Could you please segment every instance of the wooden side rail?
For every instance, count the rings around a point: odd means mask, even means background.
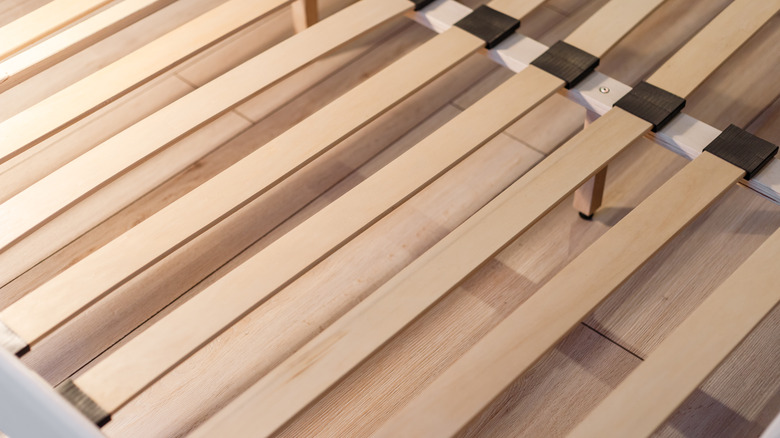
[[[250,274],[240,274],[247,280],[251,274],[260,279],[284,275],[293,279],[317,261],[325,257],[417,192],[528,111],[565,85],[562,80],[534,66],[530,66],[505,82],[444,126],[355,188],[334,202],[238,268]],[[346,359],[353,357],[363,359],[360,348],[355,348],[352,337],[346,337],[331,345],[326,355],[340,362],[341,368],[325,369],[320,366],[327,361],[319,347],[304,348],[262,380],[251,392],[251,402],[245,396],[239,404],[254,412],[251,417],[233,412],[218,425],[203,434],[207,435],[218,430],[230,434],[239,434],[240,430],[252,430],[254,434],[268,436],[336,382],[357,363]],[[633,14],[623,14],[623,32],[629,31],[661,3],[614,0],[587,20],[583,27],[601,27],[609,24],[621,8],[630,8]],[[598,44],[588,45],[598,58],[623,37],[623,33],[615,33],[599,38]],[[265,290],[266,295],[271,294],[275,285],[253,284],[244,279],[243,283],[233,282],[222,294],[230,290]],[[291,270],[279,273],[273,262],[283,257]],[[300,369],[300,363],[310,364],[313,356],[324,360],[312,368]],[[341,326],[333,329],[343,335],[348,330]],[[282,397],[286,403],[270,402]],[[574,45],[579,39],[566,38]]]
[[[54,36],[0,63],[0,75],[6,78],[0,82],[0,92],[4,91],[84,48],[154,12],[172,3],[175,0],[125,0],[66,29]]]
[[[780,231],[776,231],[764,243],[682,323],[616,388],[570,433],[568,437],[603,437],[650,436],[716,368],[780,301],[780,290],[774,268],[780,258]]]
[[[5,231],[0,237],[0,252],[28,234],[70,205],[114,179],[148,156],[206,123],[321,56],[410,8],[408,0],[372,0],[360,2],[300,33],[237,67],[125,130],[49,175],[0,205],[0,221]],[[0,274],[0,280],[9,281],[26,266],[15,263],[14,271]],[[30,256],[29,264],[50,255],[37,253]]]
[[[113,1],[111,0],[55,0],[0,28],[0,60],[5,58],[27,47]]]

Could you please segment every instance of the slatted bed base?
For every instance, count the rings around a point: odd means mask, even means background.
[[[362,35],[404,14],[439,34],[252,153],[0,311],[0,348],[20,356],[121,286],[276,187],[409,97],[480,51],[516,74],[403,154],[77,376],[53,390],[5,351],[0,352],[0,387],[15,398],[0,398],[0,429],[15,436],[96,436],[115,413],[233,324],[396,209],[557,92],[587,109],[586,127],[395,276],[260,379],[255,385],[194,432],[191,436],[271,436],[281,430],[370,357],[569,196],[582,217],[593,218],[602,202],[608,163],[643,136],[693,161],[551,279],[376,430],[374,436],[452,436],[459,432],[655,254],[735,184],[741,184],[780,205],[780,167],[775,146],[734,126],[722,131],[680,112],[688,96],[780,11],[780,1],[735,0],[647,79],[633,88],[594,70],[600,58],[665,0],[611,0],[563,40],[548,47],[515,31],[519,22],[541,5],[541,0],[495,0],[474,10],[454,1],[362,0],[320,22],[315,0],[230,0],[0,124],[0,200],[0,284],[7,284],[137,198],[135,193],[31,252],[26,242],[43,241],[70,209],[184,137]],[[647,436],[655,430],[780,301],[770,266],[780,254],[776,232],[570,434],[574,436]],[[200,87],[93,148],[45,165],[37,147],[42,141],[179,64],[283,7],[290,7],[297,34]],[[71,54],[171,3],[163,0],[125,0],[96,11],[110,2],[53,2],[0,30],[14,37],[0,43],[0,92],[7,90]],[[21,176],[37,159],[42,173]],[[736,289],[747,286],[750,299],[735,299]],[[715,343],[708,336],[717,322],[720,335]],[[685,364],[691,351],[697,356],[692,367]],[[641,391],[643,406],[630,403]],[[36,414],[46,419],[33,425]]]

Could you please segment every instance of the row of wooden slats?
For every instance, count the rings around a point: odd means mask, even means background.
[[[580,127],[583,110],[556,96],[443,178],[229,330],[120,411],[104,430],[109,436],[176,435],[185,432],[228,401],[287,355],[464,219]],[[68,377],[139,324],[148,325],[367,175],[446,121],[510,74],[476,55],[396,110],[381,118],[294,177],[126,285],[44,341],[24,361],[54,384]],[[777,207],[737,187],[649,263],[560,345],[478,419],[466,433],[509,434],[568,429],[612,387],[780,224]],[[579,221],[568,205],[562,205],[356,372],[285,430],[288,435],[363,433],[377,426],[418,390],[418,385],[436,375],[552,275],[686,162],[642,140],[611,165],[606,204],[592,224]],[[433,35],[417,25],[400,20],[309,67],[182,141],[218,149],[1,290],[3,299],[16,298],[257,147],[354,84]],[[761,430],[778,409],[777,390],[765,384],[779,381],[772,359],[778,359],[776,311],[689,401],[695,407],[702,396],[711,409],[681,409],[662,433],[672,434],[698,427],[703,436],[711,432],[733,434]],[[75,141],[95,144],[134,120],[200,85],[226,69],[291,34],[288,11],[281,11],[185,66],[168,74],[47,142]],[[742,125],[777,143],[776,60],[767,59],[780,30],[776,19],[690,99],[686,112],[722,129],[728,122]],[[600,70],[625,82],[634,84],[729,2],[670,1],[604,59]],[[528,19],[522,31],[550,45],[605,2],[550,2]],[[68,61],[1,96],[21,109],[57,87],[56,69],[70,69],[72,81],[87,72]],[[165,300],[185,291],[216,269],[220,268],[175,303],[145,322]],[[117,53],[132,48],[108,40],[77,55],[97,54],[101,44]],[[176,266],[177,255],[186,252],[204,254],[195,265]],[[128,29],[125,34],[137,37],[143,26],[169,12],[169,8]],[[764,401],[729,366],[758,381]],[[270,230],[269,234],[236,257],[235,253]],[[344,4],[324,2],[325,15]],[[53,88],[35,95],[43,83]],[[648,48],[649,33],[657,44]]]

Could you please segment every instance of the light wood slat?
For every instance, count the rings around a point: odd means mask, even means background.
[[[530,67],[512,78],[471,107],[351,191],[334,201],[310,219],[283,236],[264,251],[243,264],[239,269],[258,279],[294,277],[317,260],[329,254],[425,186],[545,99],[563,87],[564,82],[534,67]],[[251,429],[256,436],[266,436],[271,434],[310,402],[318,397],[321,392],[341,376],[319,375],[322,381],[315,385],[294,380],[299,386],[288,388],[282,385],[289,380],[275,372],[269,380],[280,385],[277,395],[294,399],[288,403],[252,404],[251,408],[256,414],[251,416],[251,425],[243,421],[236,422],[237,428],[232,431],[225,430],[224,424],[218,427],[220,431],[231,435]],[[247,288],[257,291],[261,287],[268,293],[272,293],[272,286],[281,285],[283,280],[270,284],[238,284],[234,286],[239,293]],[[281,258],[283,253],[288,256],[283,271],[272,262]],[[269,400],[269,393],[264,392],[256,399]],[[301,261],[301,248],[307,248]],[[127,368],[135,366],[125,361]]]
[[[482,41],[459,29],[454,29],[443,38],[435,38],[343,96],[224,172],[93,254],[3,311],[2,319],[15,327],[15,331],[32,343],[62,322],[130,276],[187,241],[215,222],[226,216],[382,113],[403,98],[437,77],[482,46]],[[311,131],[320,133],[316,142],[311,142]],[[352,117],[343,116],[355,108],[362,108],[361,112],[352,112]],[[66,297],[61,292],[65,289],[74,291]],[[29,314],[41,315],[34,323]],[[413,68],[417,71],[415,75],[405,74]],[[190,218],[186,223],[180,220],[182,216]]]
[[[39,181],[0,206],[0,227],[5,231],[0,237],[0,250],[6,248],[40,226],[66,208],[117,177],[163,147],[193,131],[238,104],[325,54],[391,18],[401,14],[410,8],[408,0],[369,0],[358,2],[349,8],[279,44],[212,81],[125,130]]]
[[[0,59],[5,58],[70,24],[114,0],[55,0],[30,13],[0,28]]]
[[[515,235],[522,233],[595,171],[587,171],[588,167],[599,168],[601,162],[614,156],[632,139],[640,138],[651,125],[617,109],[596,121],[593,125],[604,124],[606,129],[590,129],[581,133],[529,172],[466,222],[323,332],[316,340],[306,345],[281,366],[270,373],[226,411],[204,426],[203,434],[253,421],[254,416],[268,420],[256,413],[268,409],[275,414],[300,408],[297,391],[321,393],[388,340],[453,287],[459,284],[465,272],[471,272],[504,246]],[[586,145],[598,145],[598,152],[592,153]],[[276,400],[272,407],[266,404],[269,400]]]
[[[455,28],[429,41],[252,154],[113,242],[84,260],[84,266],[90,273],[87,277],[76,269],[67,271],[28,296],[37,295],[39,290],[46,293],[29,301],[40,303],[42,296],[48,296],[64,287],[102,294],[106,285],[114,285],[133,272],[129,269],[141,269],[156,255],[163,256],[207,227],[232,212],[390,108],[402,98],[409,95],[482,47],[482,41],[460,29]],[[275,290],[289,282],[300,271],[320,259],[319,248],[302,243],[299,236],[289,240],[294,244],[280,248],[263,268],[267,275],[258,277],[254,271],[241,270],[198,295],[198,299],[190,302],[102,362],[76,383],[106,409],[115,410],[142,389]],[[92,274],[98,272],[109,256],[112,269],[105,273],[109,281],[97,282]],[[237,287],[248,278],[261,280],[266,287],[257,287],[248,294],[246,288]],[[202,321],[202,307],[223,307],[207,321]],[[171,336],[170,327],[189,327],[182,334],[186,339]],[[50,325],[53,319],[41,317],[44,325]],[[291,261],[284,266],[278,266],[278,259]],[[293,260],[304,260],[303,266],[294,265]],[[235,299],[226,299],[226,294],[237,294]],[[127,256],[131,246],[135,260]],[[184,224],[180,217],[189,217],[189,223]],[[315,142],[311,137],[312,132],[319,133]],[[200,327],[197,331],[189,330],[192,325]],[[2,318],[10,327],[16,324]],[[118,372],[126,377],[115,379]],[[415,75],[406,74],[413,69]],[[127,374],[117,369],[129,370]]]
[[[515,100],[518,93],[529,93],[528,87],[544,89],[543,82],[550,81],[550,86],[560,90],[561,82],[532,67],[512,77],[443,128],[419,144],[411,151],[390,164],[387,168],[327,207],[322,212],[280,239],[300,240],[291,247],[314,246],[324,230],[328,236],[338,233],[341,225],[360,218],[361,214],[371,208],[374,200],[389,192],[414,193],[405,184],[414,180],[414,170],[422,168],[418,161],[434,161],[442,155],[447,154],[459,143],[458,139],[468,138],[475,133],[484,135],[484,126],[500,121],[505,127],[507,113],[513,114],[522,108]],[[322,341],[309,344],[264,378],[238,401],[197,434],[207,436],[216,432],[238,435],[243,431],[252,430],[254,434],[265,436],[270,435],[339,380],[378,346],[371,342],[362,344],[365,349],[353,349],[354,339],[341,337],[350,330],[341,325],[334,335],[321,337]],[[266,276],[262,267],[271,265],[276,256],[271,251],[247,262],[241,269],[250,269],[260,278]],[[586,24],[596,21],[606,25],[615,17],[611,14],[600,14],[591,18]],[[357,223],[362,227],[367,226],[380,217],[373,213]],[[437,143],[448,146],[442,150],[427,152],[427,148]],[[623,34],[611,34],[612,42],[604,47],[605,51],[621,38]],[[641,21],[643,14],[632,16],[634,23]],[[356,233],[363,229],[352,225],[349,232]],[[498,114],[491,114],[490,108],[499,108]],[[471,131],[458,134],[466,125]],[[369,325],[374,325],[373,314],[367,321]],[[644,14],[649,14],[655,8],[647,8]],[[396,195],[398,203],[406,199]],[[344,238],[351,238],[353,234],[345,233]],[[626,33],[634,26],[625,26]],[[394,204],[389,202],[386,209]],[[413,187],[421,183],[415,181]],[[317,254],[327,255],[324,251]]]
[[[671,179],[561,271],[488,334],[378,430],[374,436],[450,436],[456,433],[520,375],[531,366],[669,240],[744,175],[744,171],[708,153],[704,153]]]
[[[649,1],[643,0],[632,0],[628,1],[611,1],[601,8],[587,21],[570,34],[564,41],[597,57],[601,57],[624,35],[630,31],[646,16],[655,10],[664,0],[657,0]]]
[[[663,64],[647,81],[654,85],[679,96],[687,96],[691,93],[730,56],[756,32],[774,14],[780,10],[780,0],[736,0],[716,17],[688,43]]]
[[[286,4],[289,0],[230,0],[185,24],[36,104],[24,111],[0,123],[0,163],[2,163],[134,89],[172,67],[218,42],[256,20]]]
[[[569,437],[603,437],[650,436],[716,368],[780,301],[780,295],[775,268],[780,257],[780,230],[776,232],[760,247],[651,353],[649,357],[635,370],[570,433]]]
[[[8,89],[78,51],[162,8],[175,0],[126,0],[89,18],[34,46],[0,63],[0,76],[4,75],[6,79],[0,82],[0,92]]]
[[[543,3],[542,1],[534,0],[493,0],[487,3],[488,6],[509,16],[520,19],[526,16],[533,11]]]

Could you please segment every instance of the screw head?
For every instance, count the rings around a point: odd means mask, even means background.
[[[599,90],[602,94],[606,94],[610,92],[610,89],[607,87],[603,86],[599,88]]]

